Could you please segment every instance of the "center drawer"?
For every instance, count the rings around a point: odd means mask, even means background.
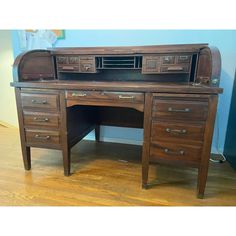
[[[98,100],[96,99],[107,101],[117,101],[121,102],[138,103],[143,103],[144,101],[144,94],[142,93],[122,92],[115,92],[97,91],[67,91],[66,96],[67,99],[84,100]]]
[[[182,119],[191,121],[192,120],[206,120],[207,118],[208,107],[208,103],[205,101],[185,100],[181,99],[182,100],[174,99],[168,99],[154,98],[153,103],[152,117],[156,118],[165,119],[171,119],[175,120]]]

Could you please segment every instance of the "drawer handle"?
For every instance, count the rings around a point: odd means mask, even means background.
[[[187,132],[187,130],[183,129],[182,130],[176,129],[174,129],[166,128],[166,132],[171,133],[182,134],[186,134]]]
[[[134,96],[127,96],[119,95],[119,99],[134,99]]]
[[[39,139],[48,140],[50,139],[50,136],[49,135],[45,136],[41,136],[37,134],[36,133],[35,138]]]
[[[192,111],[188,108],[182,109],[174,109],[171,107],[169,107],[168,110],[170,112],[185,112],[186,113]]]
[[[184,155],[185,154],[184,150],[174,151],[171,150],[167,148],[165,148],[164,151],[165,153],[175,155]]]
[[[85,93],[72,93],[72,96],[75,97],[84,97],[88,95]]]
[[[167,71],[182,71],[185,69],[182,67],[169,67],[168,66]]]
[[[34,100],[33,98],[32,103],[35,104],[47,104],[47,100],[41,100],[43,101]]]
[[[38,122],[48,122],[49,120],[49,118],[44,118],[34,117],[34,120]]]
[[[72,66],[63,66],[62,69],[65,70],[72,70],[70,71],[74,70],[74,67]]]
[[[85,66],[85,70],[87,71],[92,67],[87,66]]]
[[[182,60],[186,60],[190,57],[188,56],[180,56],[179,58]]]

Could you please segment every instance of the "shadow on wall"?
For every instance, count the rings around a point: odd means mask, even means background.
[[[235,170],[236,170],[236,70],[235,73],[233,88],[230,107],[228,123],[227,128],[225,143],[224,148],[224,154],[226,158]]]
[[[213,140],[212,149],[212,153],[223,153],[224,147],[227,124],[230,107],[230,102],[232,91],[233,82],[232,84],[233,78],[226,71],[222,69],[221,76],[221,78],[220,87],[224,89],[222,94],[219,95],[219,100],[216,118],[215,123],[214,133]]]

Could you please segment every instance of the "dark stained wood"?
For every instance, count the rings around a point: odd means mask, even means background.
[[[58,148],[60,145],[60,137],[59,132],[55,131],[42,130],[38,130],[34,129],[35,130],[27,129],[25,130],[26,140],[26,144],[30,146],[36,146],[54,148]]]
[[[21,93],[22,107],[25,108],[33,109],[35,108],[37,109],[42,108],[43,110],[48,109],[54,110],[58,110],[58,95],[50,94],[45,94],[37,93],[39,94],[31,93]]]
[[[116,92],[98,91],[100,92],[92,91],[67,91],[66,93],[66,97],[67,99],[78,100],[86,100],[86,101],[91,99],[94,100],[100,100],[116,102],[118,101],[137,103],[143,103],[144,99],[144,94],[142,93],[122,92]]]
[[[210,155],[211,151],[211,146],[212,142],[213,134],[215,119],[217,108],[218,97],[214,95],[212,95],[209,99],[209,103],[208,118],[206,122],[206,124],[204,136],[204,141],[200,165],[199,164],[198,176],[197,195],[199,198],[203,198],[205,189],[208,171]]]
[[[100,55],[108,54],[106,55],[132,54],[161,53],[174,53],[178,52],[182,53],[191,52],[198,52],[202,49],[208,46],[208,44],[180,44],[176,45],[163,45],[141,46],[136,46],[108,47],[86,47],[80,48],[76,47],[76,48],[71,47],[63,48],[52,48],[51,51],[53,55],[58,55],[56,54],[63,55],[67,54],[74,55],[72,54],[87,55],[95,55],[93,54]]]
[[[95,128],[95,139],[98,143],[100,140],[100,125],[96,125]]]
[[[133,108],[119,107],[99,107],[99,109],[97,109],[98,113],[98,120],[99,124],[109,126],[127,127],[134,128],[143,128],[143,112],[141,112]]]
[[[34,126],[43,127],[47,126],[50,127],[55,128],[59,128],[59,116],[58,114],[50,113],[34,112],[24,111],[24,125],[28,127]]]
[[[14,63],[13,68],[13,77],[14,81],[25,81],[49,79],[55,79],[54,61],[52,56],[48,50],[33,50],[21,54],[17,57]]]
[[[64,92],[60,92],[60,104],[61,110],[60,114],[61,124],[60,132],[61,140],[61,146],[63,159],[64,173],[65,176],[69,176],[70,174],[71,165],[70,158],[71,158],[70,151],[69,141],[68,136],[67,121],[66,102],[65,98],[65,94]]]
[[[153,108],[152,116],[155,118],[163,119],[184,120],[182,119],[189,120],[206,120],[207,116],[208,109],[208,105],[206,101],[198,99],[197,101],[191,100],[180,99],[176,98],[171,98],[171,99],[159,97],[159,98],[155,97],[153,101]]]
[[[98,81],[57,81],[53,82],[47,81],[49,82],[39,82],[35,83],[31,82],[15,82],[10,84],[15,87],[28,88],[55,89],[64,90],[65,88],[69,90],[76,90],[74,89],[82,90],[86,90],[102,91],[100,90],[115,91],[150,92],[173,93],[177,93],[175,94],[181,93],[192,94],[190,93],[199,94],[218,94],[223,92],[222,88],[208,86],[202,85],[192,85],[192,83],[169,83],[147,82],[141,82],[143,83],[135,82],[131,82],[127,81],[123,82],[117,81],[119,82],[112,81],[106,82],[102,81],[96,82]]]
[[[111,100],[112,101],[96,100],[86,100],[88,101],[82,100],[67,100],[67,107],[75,106],[76,105],[84,105],[97,106],[101,106],[120,107],[124,107],[133,108],[139,111],[143,112],[144,108],[144,105],[141,103],[136,103],[124,102],[118,101],[120,102],[115,102]]]
[[[204,133],[205,125],[202,123],[190,123],[190,124],[185,122],[167,121],[157,121],[153,120],[151,131],[152,129],[151,135],[152,139],[150,139],[154,142],[163,140],[167,140],[166,141],[170,140],[176,143],[180,142],[195,143],[202,143],[204,138]]]
[[[199,56],[199,60],[196,78],[196,82],[209,85],[218,87],[220,83],[221,67],[221,56],[219,50],[215,47],[208,47],[201,50]],[[211,66],[205,66],[207,65],[213,65]]]
[[[30,169],[31,165],[30,154],[30,147],[57,149],[62,152],[64,171],[65,176],[71,175],[71,148],[95,128],[95,140],[100,141],[100,125],[107,125],[140,128],[144,128],[144,134],[142,154],[142,188],[152,186],[148,183],[149,167],[150,162],[155,162],[181,166],[190,166],[198,169],[198,197],[203,197],[206,183],[218,94],[224,91],[219,87],[221,64],[220,54],[217,48],[210,47],[206,44],[193,44],[191,45],[178,45],[119,47],[69,48],[59,48],[47,50],[33,50],[19,56],[15,61],[13,70],[14,82],[10,84],[15,87],[23,155],[25,169]],[[73,172],[77,171],[76,167]]]
[[[142,160],[142,187],[144,188],[148,188],[148,179],[149,165],[150,139],[151,130],[151,126],[152,100],[152,94],[150,93],[146,93],[145,96],[145,101],[144,120],[144,136],[143,141]]]
[[[15,88],[15,93],[17,109],[18,117],[19,127],[20,131],[21,147],[23,159],[24,166],[25,170],[30,170],[31,168],[31,156],[30,147],[28,146],[26,146],[25,134],[24,129],[24,123],[22,107],[21,96],[21,92],[19,88]]]
[[[165,160],[167,162],[165,163],[172,162],[177,162],[187,164],[198,163],[201,157],[202,146],[187,145],[183,143],[179,144],[180,143],[168,142],[162,142],[158,141],[160,142],[153,142],[151,143],[150,152],[150,160],[155,161],[156,159],[157,163],[159,159]]]
[[[210,162],[208,178],[206,191],[204,199],[199,199],[195,197],[197,169],[180,166],[171,166],[155,164],[150,164],[149,169],[149,176],[151,188],[147,190],[140,189],[141,167],[141,146],[109,143],[105,142],[98,143],[91,141],[83,141],[74,146],[71,152],[71,161],[72,169],[77,170],[69,177],[64,177],[61,170],[62,162],[61,151],[35,148],[32,148],[32,171],[26,171],[22,168],[20,139],[19,130],[14,128],[6,128],[0,126],[0,148],[1,152],[0,165],[0,205],[3,206],[236,206],[236,173],[227,162],[222,164]]]

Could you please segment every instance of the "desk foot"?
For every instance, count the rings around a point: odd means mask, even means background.
[[[149,185],[147,184],[142,184],[142,189],[146,189],[146,191],[149,187]]]
[[[95,138],[96,142],[100,142],[100,125],[96,125],[95,128]]]
[[[198,193],[197,196],[198,199],[203,199],[204,197],[204,193]]]
[[[70,176],[72,174],[69,172],[65,172],[64,170],[64,176]]]
[[[25,147],[27,146],[22,145],[22,151],[24,166],[25,170],[29,171],[30,169],[31,171],[31,156],[30,147]]]

